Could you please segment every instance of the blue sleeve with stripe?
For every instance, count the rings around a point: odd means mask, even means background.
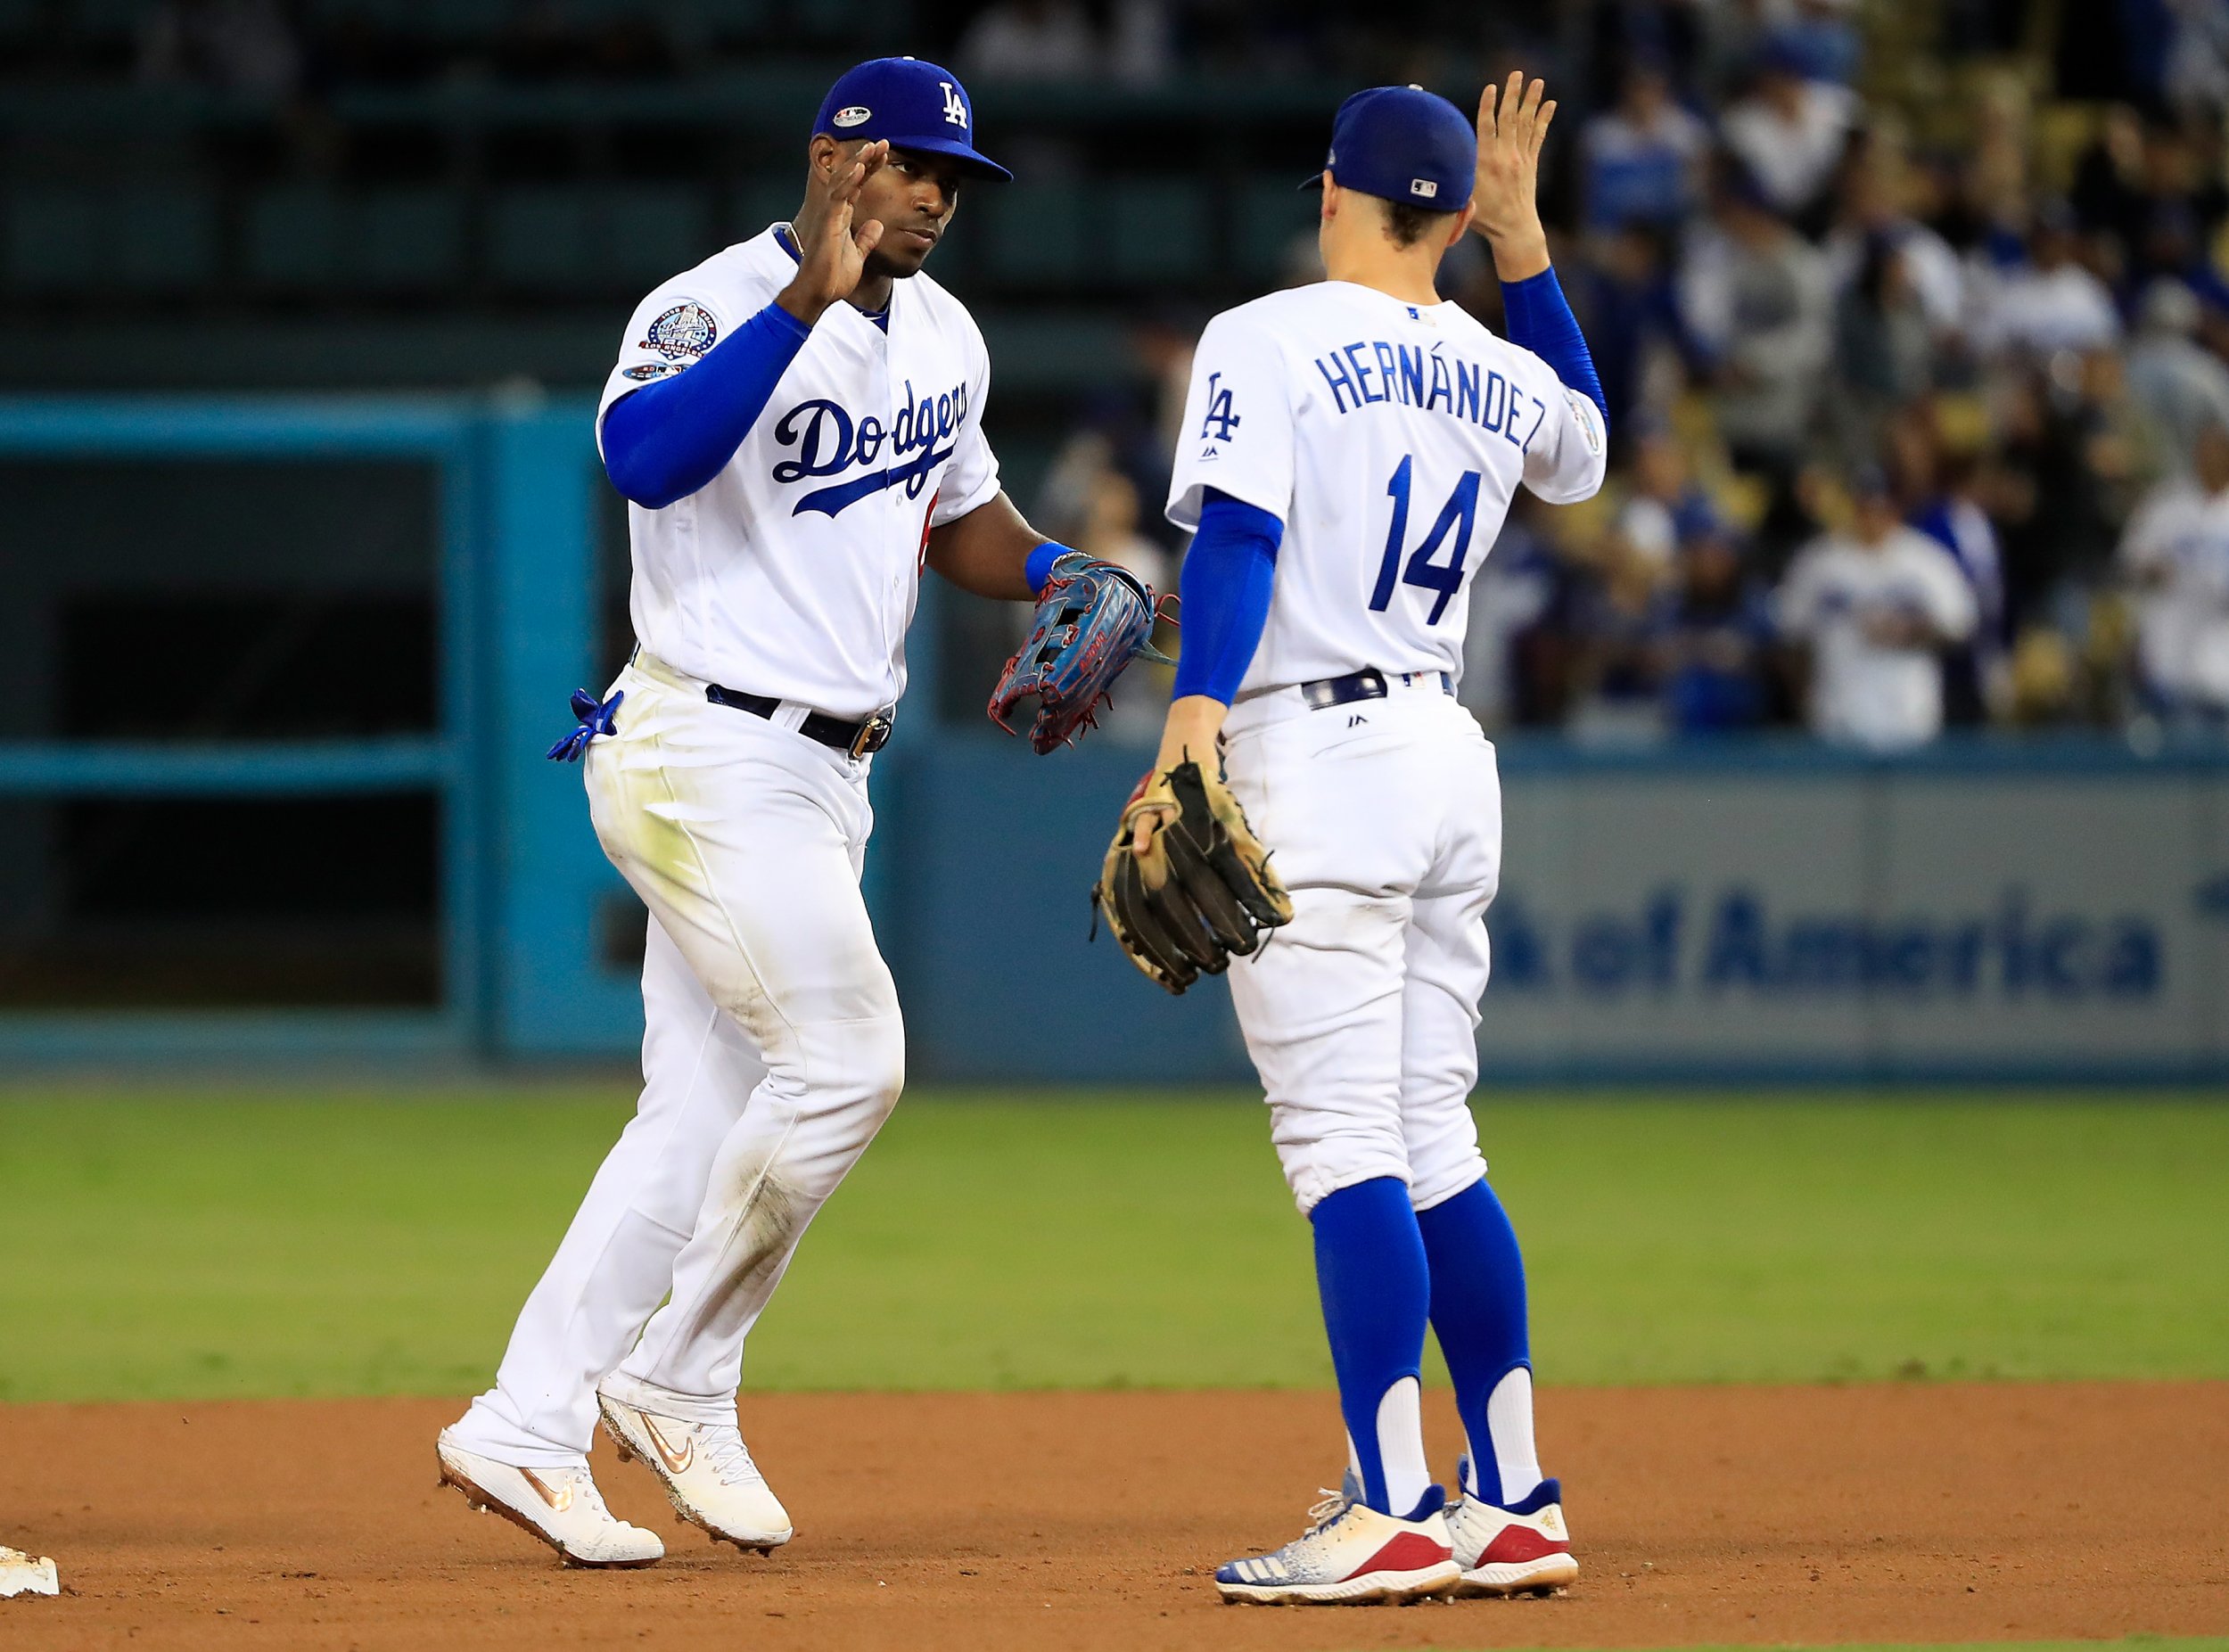
[[[728,338],[717,343],[693,366],[634,390],[609,407],[603,419],[602,436],[606,472],[615,488],[629,500],[651,509],[662,508],[703,488],[727,465],[764,409],[784,372],[809,338],[811,328],[776,303],[769,303]]]
[[[1202,694],[1230,704],[1260,643],[1268,615],[1283,523],[1278,516],[1211,488],[1205,490],[1196,536],[1183,563],[1180,581],[1182,642],[1173,686],[1174,698]]]

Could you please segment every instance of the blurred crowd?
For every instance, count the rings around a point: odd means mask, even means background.
[[[1618,739],[1806,723],[1829,737],[1879,747],[1913,745],[1953,725],[2088,725],[2144,732],[2223,727],[2229,703],[2229,0],[1512,0],[1494,7],[1420,0],[1394,21],[1334,0],[928,0],[862,10],[861,48],[888,49],[892,20],[976,80],[1174,84],[1199,75],[1416,80],[1463,95],[1514,65],[1545,74],[1562,105],[1545,191],[1559,267],[1600,368],[1616,449],[1612,484],[1592,507],[1549,513],[1522,504],[1476,583],[1468,693],[1483,719]],[[792,21],[838,12],[802,4],[520,0],[481,37],[375,28],[373,12],[275,0],[156,0],[136,39],[138,75],[260,90],[439,74],[662,76],[779,45]],[[1034,507],[1048,530],[1116,552],[1165,587],[1183,549],[1157,513],[1198,312],[1174,308],[1138,319],[1139,383],[1085,407]],[[1498,286],[1475,241],[1445,268],[1447,293],[1498,322]],[[1305,238],[1294,246],[1292,279],[1313,275]]]
[[[2051,78],[2014,60],[1977,61],[1963,78],[1965,118],[1929,127],[1893,103],[1857,95],[1867,42],[1835,0],[1797,0],[1756,37],[1743,69],[1713,87],[1671,53],[1630,53],[1616,97],[1580,131],[1571,258],[1627,463],[1607,510],[1532,558],[1534,610],[1511,629],[1511,712],[1617,728],[1719,729],[1800,718],[1826,736],[1878,747],[1919,744],[1949,723],[2218,724],[2229,703],[2229,545],[2214,505],[2229,507],[2229,292],[2216,263],[2225,210],[2222,78],[2200,69],[2229,36],[2178,39],[2150,84],[2120,84],[2118,101],[2053,100]]]
[[[2139,4],[2074,6],[2052,37],[2019,6],[1862,7],[1853,0],[1614,0],[1592,7],[1594,74],[1563,80],[1562,169],[1552,190],[1559,264],[1601,370],[1616,454],[1611,484],[1592,507],[1548,513],[1522,503],[1476,583],[1467,697],[1491,725],[1558,725],[1607,740],[1806,724],[1826,738],[1882,750],[1925,744],[1948,725],[2103,726],[2142,738],[2224,727],[2229,706],[2229,210],[2223,119],[2229,91],[2229,6],[2163,6],[2147,34]],[[1077,479],[1096,459],[1151,497],[1184,351],[1158,323],[1139,334],[1159,390],[1158,417],[1098,417],[1070,445],[1044,506],[1054,520],[1092,489]],[[1498,320],[1491,266],[1473,242],[1444,271],[1446,293]],[[1543,45],[1499,59],[1553,71],[1561,59]],[[1312,278],[1306,246],[1295,243],[1294,280]]]

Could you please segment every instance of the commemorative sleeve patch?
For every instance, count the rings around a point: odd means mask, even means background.
[[[1603,451],[1607,441],[1600,414],[1592,399],[1583,392],[1566,388],[1565,396],[1572,412],[1584,436],[1590,453],[1600,456]]]
[[[711,313],[696,303],[687,302],[668,308],[651,324],[637,348],[654,350],[671,360],[699,358],[711,349],[717,339],[717,325]]]

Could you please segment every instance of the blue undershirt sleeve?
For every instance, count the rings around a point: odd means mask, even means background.
[[[662,508],[705,487],[731,459],[766,406],[782,375],[809,338],[811,328],[776,303],[769,303],[727,339],[717,343],[695,366],[631,392],[607,409],[601,426],[605,467],[613,486],[629,500],[651,509]]]
[[[1276,515],[1211,488],[1205,490],[1197,532],[1180,571],[1182,643],[1173,684],[1173,698],[1204,694],[1228,704],[1233,700],[1262,637],[1270,608],[1275,565],[1284,524]]]
[[[1501,284],[1509,340],[1541,357],[1555,372],[1565,386],[1586,395],[1603,414],[1607,427],[1606,399],[1591,353],[1552,267],[1526,280]]]

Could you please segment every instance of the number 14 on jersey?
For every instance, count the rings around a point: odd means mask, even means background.
[[[1386,547],[1369,607],[1375,612],[1387,610],[1399,582],[1437,593],[1425,622],[1429,626],[1439,623],[1452,597],[1460,590],[1476,522],[1481,473],[1465,471],[1443,506],[1427,535],[1402,566],[1410,513],[1413,456],[1403,456],[1386,488],[1394,505]],[[1452,535],[1448,562],[1441,564],[1432,559]]]

